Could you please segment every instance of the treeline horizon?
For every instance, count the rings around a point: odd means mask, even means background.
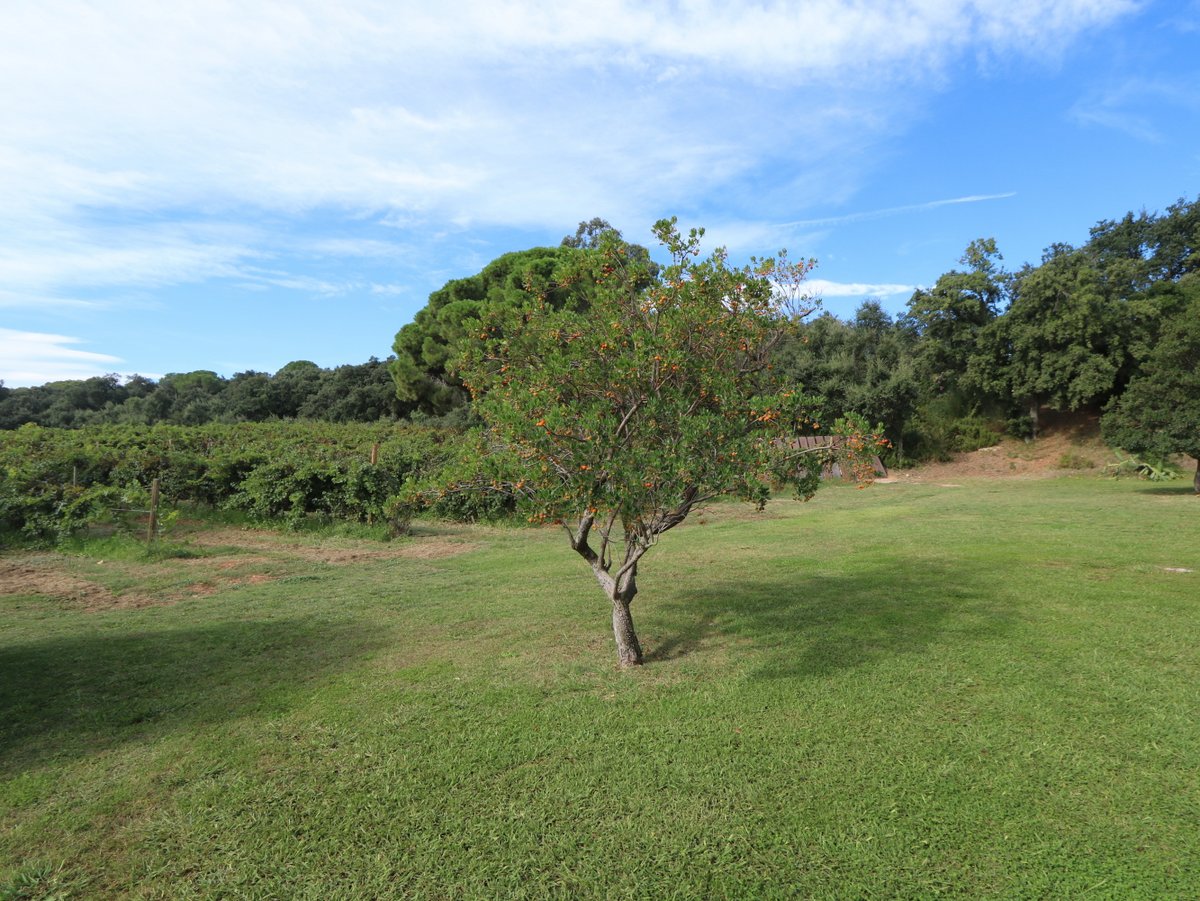
[[[32,387],[7,388],[0,383],[0,429],[12,429],[28,423],[50,428],[79,428],[95,425],[130,424],[196,425],[300,419],[336,422],[371,422],[403,419],[414,411],[414,405],[400,402],[390,371],[393,358],[382,360],[372,356],[366,363],[323,368],[308,360],[292,361],[274,373],[249,370],[226,378],[210,370],[170,373],[157,380],[139,375],[123,377],[116,373],[76,380],[59,380]]]
[[[1190,325],[1200,316],[1200,201],[1178,200],[1161,213],[1142,212],[1096,223],[1083,245],[1052,244],[1037,264],[1005,269],[1001,248],[990,237],[971,241],[956,267],[943,274],[931,288],[916,290],[899,316],[888,313],[876,299],[865,300],[851,318],[824,313],[798,324],[776,347],[774,366],[819,397],[820,415],[830,421],[849,412],[881,425],[894,446],[891,462],[935,458],[995,442],[1003,434],[1036,436],[1039,410],[1114,412],[1129,386],[1150,371],[1161,383],[1164,369],[1191,367]],[[226,379],[209,370],[167,375],[157,382],[137,375],[125,381],[114,375],[21,388],[0,387],[0,430],[31,422],[46,427],[75,428],[96,424],[179,424],[304,419],[338,422],[397,420],[461,424],[469,419],[469,396],[451,367],[470,324],[492,306],[524,303],[532,294],[554,306],[588,307],[590,286],[573,277],[579,257],[596,247],[601,234],[616,230],[603,219],[592,219],[555,247],[539,247],[502,255],[476,274],[447,282],[396,336],[393,357],[327,369],[299,360],[272,374],[249,371]],[[1179,351],[1169,360],[1151,359],[1167,338]],[[629,243],[630,253],[647,254],[646,249]],[[1174,388],[1185,400],[1191,389]]]

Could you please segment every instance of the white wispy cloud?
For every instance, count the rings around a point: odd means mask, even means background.
[[[914,285],[894,284],[844,283],[821,279],[810,279],[805,281],[805,286],[815,297],[886,297],[900,295],[911,295],[918,287]]]
[[[1079,124],[1110,128],[1147,143],[1160,143],[1166,138],[1158,121],[1170,121],[1173,116],[1157,117],[1153,114],[1164,107],[1177,114],[1181,110],[1190,115],[1200,112],[1200,80],[1196,79],[1171,81],[1135,78],[1097,90],[1078,100],[1068,112],[1069,118]]]
[[[30,386],[58,380],[82,379],[111,372],[114,364],[124,362],[117,356],[79,349],[76,345],[84,343],[82,339],[62,335],[0,328],[0,359],[4,360],[4,380],[8,387]]]
[[[261,270],[253,267],[244,267],[238,271],[238,275],[249,287],[272,287],[283,288],[309,295],[328,297],[342,295],[361,286],[357,282],[341,283],[304,275],[294,275],[284,271]]]
[[[1136,10],[1134,0],[859,0],[734,4],[705,0],[594,0],[578,3],[466,0],[448,4],[346,2],[249,3],[15,0],[0,11],[0,121],[5,123],[0,152],[0,273],[11,303],[72,297],[76,288],[166,285],[237,276],[247,262],[275,252],[267,229],[230,238],[178,225],[179,218],[231,223],[314,212],[388,222],[420,236],[483,225],[558,228],[599,213],[618,223],[650,223],[666,210],[688,211],[698,197],[719,198],[721,219],[786,218],[784,211],[828,206],[853,195],[876,142],[909,124],[920,91],[962,60],[1016,56],[1045,65],[1080,35]],[[783,161],[807,177],[792,177],[767,201],[755,183]],[[293,273],[277,279],[311,291],[313,276]],[[340,251],[351,258],[365,249],[346,245]]]
[[[63,220],[26,233],[12,229],[0,250],[0,309],[93,308],[111,306],[108,291],[120,294],[236,276],[247,262],[260,257],[263,251],[250,246],[254,241],[244,227],[193,226],[172,222],[125,226],[92,227],[85,223]]]

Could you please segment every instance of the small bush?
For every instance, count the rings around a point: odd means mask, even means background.
[[[926,460],[949,461],[955,453],[969,452],[997,444],[1003,436],[1003,421],[986,416],[957,396],[949,395],[931,401],[921,406],[906,426],[902,437],[904,445],[914,460]]]
[[[1061,455],[1056,468],[1067,470],[1093,469],[1096,465],[1094,461],[1074,451],[1069,451]]]
[[[1180,477],[1178,471],[1167,462],[1152,462],[1138,459],[1132,456],[1122,458],[1118,453],[1117,461],[1105,467],[1105,473],[1114,478],[1131,476],[1146,479],[1150,481],[1166,481]]]
[[[1005,426],[1005,430],[1007,434],[1015,438],[1028,441],[1034,438],[1034,428],[1032,419],[1027,415],[1024,414],[1012,417],[1006,420]]]
[[[972,415],[955,420],[952,424],[953,446],[957,452],[968,452],[995,445],[1002,437],[1002,432],[994,424],[980,416]]]

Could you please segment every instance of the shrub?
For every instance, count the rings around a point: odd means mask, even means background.
[[[1060,456],[1057,466],[1060,469],[1071,470],[1090,469],[1095,468],[1096,465],[1094,461],[1074,451],[1068,451]]]
[[[24,540],[53,542],[91,523],[115,516],[122,507],[145,507],[144,495],[155,478],[159,480],[163,511],[175,504],[188,503],[242,510],[259,519],[279,519],[294,527],[311,516],[354,522],[387,521],[390,498],[399,494],[405,485],[441,465],[459,438],[455,431],[386,424],[336,424],[297,421],[197,426],[102,426],[70,431],[28,426],[4,433],[0,445],[0,529]],[[447,510],[450,515],[469,519],[491,514],[494,504],[478,509]]]
[[[1114,478],[1132,476],[1146,479],[1150,481],[1168,481],[1179,477],[1178,471],[1168,463],[1164,461],[1153,462],[1139,459],[1133,456],[1123,457],[1116,453],[1117,461],[1106,466],[1104,472]]]

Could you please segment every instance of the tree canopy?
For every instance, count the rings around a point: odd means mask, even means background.
[[[1194,481],[1195,490],[1200,494],[1200,277],[1193,275],[1179,286],[1188,299],[1182,311],[1167,322],[1158,342],[1124,393],[1116,399],[1102,420],[1103,435],[1108,442],[1131,452],[1161,460],[1174,453],[1187,454],[1197,459],[1197,470]]]
[[[466,405],[470,396],[449,364],[461,351],[468,328],[467,323],[487,315],[492,309],[522,305],[530,294],[540,297],[549,307],[582,311],[591,304],[592,283],[577,277],[581,256],[597,251],[605,240],[622,241],[621,233],[606,220],[598,217],[580,223],[574,235],[565,236],[558,247],[537,247],[500,256],[474,275],[451,280],[431,294],[425,307],[395,335],[392,371],[398,396],[423,413],[438,416]],[[648,280],[658,271],[643,246],[626,243],[627,253],[638,260]]]
[[[550,307],[584,308],[587,304],[587,288],[570,277],[572,263],[581,251],[573,247],[541,247],[505,254],[490,263],[478,274],[452,280],[430,295],[427,305],[397,333],[393,347],[395,358],[391,365],[396,391],[401,400],[428,414],[440,415],[463,405],[469,398],[460,381],[447,364],[460,352],[468,321],[482,317],[491,308],[520,305],[530,293],[543,297]]]
[[[1126,307],[1107,290],[1091,255],[1060,244],[1048,251],[1041,266],[1024,268],[1011,282],[1011,303],[1003,315],[992,320],[978,335],[977,348],[967,364],[968,379],[988,393],[1025,405],[1030,411],[1035,434],[1038,408],[1044,405],[1056,410],[1076,410],[1110,397],[1129,355]]]
[[[1005,300],[1009,277],[999,266],[1001,256],[992,237],[971,242],[959,262],[968,268],[964,271],[953,270],[941,276],[932,289],[916,291],[908,303],[907,323],[922,338],[916,353],[916,364],[922,377],[936,393],[944,393],[956,390],[970,358],[975,351],[980,332],[994,319]]]

